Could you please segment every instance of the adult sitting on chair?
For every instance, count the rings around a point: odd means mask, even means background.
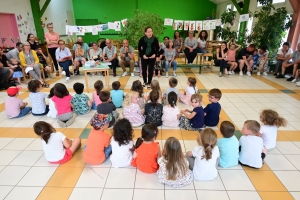
[[[88,53],[89,53],[89,49],[90,49],[87,43],[84,43],[82,37],[78,37],[77,40],[77,42],[73,45],[73,49],[75,52],[77,48],[77,44],[78,42],[81,43],[81,46],[84,51],[84,58],[87,60],[89,56]],[[75,63],[75,60],[74,61]]]
[[[24,47],[23,51],[19,53],[20,61],[21,65],[25,68],[25,72],[26,74],[29,73],[32,78],[36,80],[39,80],[43,87],[49,88],[48,87],[50,86],[48,84],[44,83],[41,73],[41,66],[39,62],[39,60],[37,56],[36,51],[32,50],[31,49],[29,42],[24,42]]]
[[[102,57],[104,62],[109,62],[112,64],[108,66],[113,69],[113,75],[114,77],[117,76],[116,72],[116,68],[118,65],[117,53],[117,49],[116,47],[112,45],[111,41],[108,39],[106,39],[106,47],[104,47]]]
[[[135,63],[134,56],[134,51],[133,47],[129,46],[128,40],[124,39],[126,40],[123,40],[123,47],[121,47],[120,51],[120,55],[121,59],[119,64],[123,71],[123,75],[121,76],[126,76],[127,74],[127,72],[125,66],[130,66],[130,72],[132,77],[134,77],[134,71],[133,73]]]
[[[19,61],[20,61],[19,57],[19,53],[23,51],[23,44],[20,42],[19,41],[16,45],[16,48],[12,49],[14,50],[11,50],[7,53],[6,54],[7,59],[10,60],[12,58],[14,58],[18,60]]]
[[[90,60],[92,60],[97,61],[102,60],[102,49],[100,48],[99,47],[97,43],[96,42],[92,42],[92,47],[89,51]]]
[[[184,52],[188,61],[188,64],[192,64],[197,54],[197,49],[196,49],[198,44],[197,40],[194,36],[194,32],[193,31],[189,31],[189,37],[186,38],[184,44],[185,48]]]
[[[279,71],[281,71],[282,65],[284,62],[288,62],[290,60],[290,56],[293,52],[293,51],[290,47],[290,43],[288,42],[284,42],[282,48],[278,50],[277,55],[277,61],[274,73],[275,76],[277,76]]]
[[[83,66],[84,66],[85,62],[86,62],[86,58],[84,57],[85,53],[85,51],[82,47],[82,43],[81,42],[77,42],[75,43],[76,45],[75,55],[74,64],[74,75],[80,75],[80,73],[79,69],[80,65]]]
[[[257,73],[257,74],[259,77],[261,73],[260,73],[262,70],[264,75],[269,75],[267,74],[268,68],[268,60],[269,52],[266,47],[261,47],[258,51],[258,63],[259,67]]]
[[[198,42],[197,53],[208,53],[207,47],[208,43],[207,42],[208,34],[206,30],[202,30],[199,34],[197,41]]]
[[[237,58],[237,60],[239,64],[240,71],[240,75],[243,76],[243,70],[245,64],[247,67],[247,75],[250,76],[252,76],[251,75],[250,71],[253,65],[253,61],[252,56],[254,52],[255,46],[254,44],[250,44],[249,46],[242,49],[241,50],[238,55]]]
[[[223,41],[221,44],[221,47],[217,49],[216,56],[217,54],[217,59],[213,61],[216,63],[214,64],[220,66],[220,70],[219,77],[222,77],[223,73],[223,69],[225,70],[225,74],[229,75],[228,74],[227,67],[227,58],[226,60],[228,50],[227,45],[227,43]]]
[[[69,66],[72,65],[72,55],[70,51],[66,46],[65,48],[65,42],[63,40],[59,40],[58,45],[59,43],[59,48],[56,49],[56,54],[55,52],[56,57],[56,61],[57,60],[59,64],[63,69],[62,75],[64,75],[66,76],[66,80],[67,82],[70,78],[70,75]]]

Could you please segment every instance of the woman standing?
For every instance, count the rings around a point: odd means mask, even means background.
[[[227,67],[227,53],[228,51],[227,44],[226,42],[222,42],[221,45],[221,47],[217,49],[217,50],[216,54],[217,58],[214,62],[216,63],[214,64],[220,66],[220,72],[219,77],[222,77],[223,69],[225,69],[225,74],[229,75],[228,74]]]
[[[145,27],[145,36],[144,36],[139,40],[138,47],[139,53],[139,57],[141,57],[142,69],[142,73],[144,82],[143,87],[147,86],[147,88],[150,88],[150,84],[152,80],[153,73],[155,61],[155,58],[158,53],[159,49],[159,44],[158,39],[154,36],[153,35],[152,29],[151,27],[147,27],[146,29]],[[147,78],[147,71],[148,73],[148,81]]]
[[[39,60],[35,51],[30,49],[30,45],[29,42],[24,42],[23,47],[24,45],[24,47],[23,51],[19,53],[19,56],[21,65],[25,68],[25,72],[26,74],[29,73],[32,77],[33,79],[38,80],[41,82],[42,86],[46,87],[47,88],[50,86],[44,82],[41,75],[41,68],[40,70],[41,65],[39,64]]]
[[[197,54],[197,50],[196,49],[198,44],[197,40],[194,36],[194,31],[189,31],[189,37],[186,38],[184,43],[185,49],[184,51],[187,59],[188,60],[188,64],[192,64]]]
[[[27,37],[27,43],[28,41],[32,50],[36,50],[38,48],[39,44],[35,39],[35,36],[33,34],[29,33]]]
[[[183,52],[182,51],[183,38],[181,38],[179,31],[175,31],[174,34],[173,44],[175,49],[176,57],[178,57],[179,53]]]
[[[57,48],[59,47],[58,42],[60,37],[59,36],[56,32],[53,31],[53,23],[48,23],[47,26],[49,32],[47,33],[45,33],[45,37],[48,47],[48,51],[51,56],[54,65],[56,70],[56,76],[59,76],[59,70],[58,65],[55,54]]]
[[[198,44],[197,51],[199,53],[206,53],[208,52],[207,47],[207,42],[208,34],[206,30],[202,30],[199,35],[199,36],[197,40]]]

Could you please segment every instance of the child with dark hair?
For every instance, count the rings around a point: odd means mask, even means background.
[[[223,138],[219,138],[217,142],[217,145],[219,148],[220,153],[219,166],[223,168],[227,168],[232,167],[238,165],[239,152],[238,150],[239,146],[239,142],[234,134],[235,130],[234,126],[231,122],[227,121],[223,121],[220,126],[220,131]]]
[[[162,104],[158,103],[159,97],[159,92],[156,90],[154,90],[150,92],[150,100],[151,102],[146,104],[145,107],[145,114],[146,118],[145,120],[145,124],[149,124],[151,123],[156,125],[157,126],[161,126],[162,124],[162,118],[163,108]]]
[[[42,84],[37,80],[31,80],[28,84],[28,89],[30,92],[29,97],[32,107],[32,114],[36,116],[41,116],[46,115],[49,111],[49,107],[50,106],[46,105],[45,99],[49,96],[46,94],[39,91],[42,89]]]
[[[34,131],[37,135],[41,137],[44,153],[45,156],[47,161],[52,164],[62,164],[68,161],[72,158],[72,156],[76,150],[80,149],[81,145],[81,140],[80,138],[76,138],[72,140],[68,139],[64,134],[60,132],[56,132],[56,130],[49,123],[42,121],[40,121],[35,123],[33,127]]]
[[[102,103],[97,106],[97,113],[100,114],[112,114],[113,116],[112,120],[110,121],[109,126],[108,128],[112,127],[115,123],[115,121],[118,117],[118,113],[117,113],[115,105],[111,102],[110,93],[109,91],[101,91],[99,95],[102,102]]]
[[[54,95],[54,88],[53,86],[50,90],[50,92],[48,96],[49,100],[49,111],[47,115],[47,117],[56,118],[57,114],[57,112],[54,102],[53,103],[52,98]]]
[[[54,95],[52,98],[52,100],[55,104],[55,106],[57,110],[57,120],[58,124],[62,127],[66,127],[71,125],[77,115],[76,114],[72,112],[71,105],[72,96],[69,93],[69,92],[64,84],[60,83],[56,83],[54,87]]]
[[[23,89],[19,86],[20,87],[10,87],[7,89],[7,93],[9,97],[9,98],[6,99],[5,104],[5,108],[6,114],[8,118],[18,118],[22,117],[26,115],[31,111],[31,107],[27,107],[28,103],[26,102],[24,103],[21,99],[17,98],[18,94],[19,94],[19,90]]]
[[[37,50],[36,48],[36,53],[39,60],[39,62],[43,67],[45,72],[45,76],[46,78],[50,77],[51,69],[49,65],[48,65],[46,61],[47,59],[48,58],[44,55],[40,46],[38,46]]]
[[[90,121],[90,125],[93,127],[90,133],[86,142],[82,155],[84,162],[85,162],[91,165],[97,165],[103,163],[109,157],[112,152],[112,149],[110,143],[110,135],[103,131],[108,128],[110,122],[113,118],[111,114],[95,114],[91,120]]]
[[[92,102],[86,94],[83,94],[84,88],[84,84],[76,82],[73,86],[73,88],[76,93],[72,98],[71,103],[71,107],[72,105],[73,111],[78,115],[82,114],[81,115],[89,113],[92,105]]]
[[[135,146],[135,150],[131,164],[132,166],[136,167],[141,171],[145,173],[154,173],[158,170],[159,166],[157,162],[157,160],[161,155],[160,147],[158,142],[155,142],[158,133],[158,129],[156,125],[154,124],[146,124],[142,129],[142,135],[138,139]]]
[[[162,121],[164,126],[173,127],[178,127],[179,125],[179,120],[181,115],[180,112],[179,108],[176,106],[177,100],[177,95],[176,93],[172,91],[173,92],[169,92],[168,97],[168,105],[167,105],[163,107],[163,112]]]
[[[221,99],[222,93],[219,89],[215,88],[209,91],[209,96],[208,94],[209,101],[212,104],[208,104],[204,109],[204,122],[206,126],[211,126],[209,127],[217,126],[217,125],[219,122],[219,117],[221,109],[221,105],[217,102]]]
[[[171,92],[175,92],[177,96],[177,99],[179,99],[179,92],[177,88],[176,87],[178,83],[178,80],[176,78],[172,77],[169,80],[169,85],[170,87],[165,90],[163,94],[163,99],[167,101],[165,101],[167,105],[168,103],[168,94]]]
[[[116,81],[112,83],[112,86],[113,90],[111,92],[111,96],[113,104],[117,107],[115,108],[122,108],[123,101],[124,97],[124,91],[122,90],[120,90],[120,86],[121,86],[119,81]]]
[[[111,140],[112,154],[110,157],[111,162],[113,167],[125,167],[130,166],[133,156],[134,145],[133,138],[133,129],[129,120],[125,118],[121,119],[119,119],[116,123],[113,128],[113,132]]]
[[[97,106],[102,103],[99,96],[100,93],[103,88],[103,82],[101,80],[97,80],[94,84],[95,91],[93,92],[92,99],[93,103],[92,104],[92,108],[95,110],[97,110]]]
[[[191,105],[191,97],[192,95],[197,93],[196,79],[193,77],[189,77],[187,81],[187,83],[188,87],[185,90],[185,92],[180,94],[180,101],[185,104],[187,105]]]
[[[139,101],[138,103],[141,109],[144,109],[145,105],[145,100],[143,88],[141,81],[137,80],[132,83],[131,91],[133,91],[138,92],[139,96],[138,99],[139,97]]]

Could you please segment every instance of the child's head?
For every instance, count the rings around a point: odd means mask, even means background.
[[[231,43],[233,44],[230,44],[230,49],[233,50],[235,49],[235,43]]]
[[[175,88],[177,86],[178,82],[178,80],[176,78],[172,77],[169,79],[169,85],[171,88]]]
[[[223,121],[220,126],[220,131],[221,133],[224,138],[230,138],[234,135],[235,129],[234,125],[229,121]]]
[[[194,107],[199,107],[201,105],[202,101],[202,95],[195,93],[197,94],[193,94],[191,97],[191,102],[193,107],[196,108]]]
[[[257,135],[259,133],[260,129],[260,124],[255,120],[247,120],[246,122],[245,120],[242,130],[242,134],[245,135]]]
[[[133,138],[133,129],[129,120],[125,118],[121,118],[123,119],[119,119],[115,124],[113,128],[113,132],[112,136],[113,136],[115,141],[118,142],[119,146],[124,145],[125,145],[129,144],[130,140],[131,142]]]
[[[195,87],[196,85],[196,79],[193,77],[189,77],[187,81],[187,84],[192,87]]]
[[[94,84],[94,87],[98,96],[99,96],[100,91],[103,89],[103,82],[101,80],[97,80]]]
[[[161,89],[158,81],[156,80],[152,80],[151,84],[150,85],[151,90],[161,91]]]
[[[41,88],[42,86],[40,81],[36,80],[31,80],[28,84],[28,90],[31,92],[38,92]]]
[[[109,114],[100,114],[96,113],[90,121],[90,125],[96,130],[98,130],[103,129],[103,130],[108,128],[110,121],[112,121],[112,117],[113,117],[111,113]]]
[[[81,42],[77,42],[75,43],[77,48],[77,49],[81,49],[82,48],[81,44],[83,44]]]
[[[159,98],[159,92],[157,90],[153,90],[151,91],[149,97],[150,95],[150,100],[153,105],[157,105]]]
[[[119,90],[120,88],[120,82],[118,81],[114,81],[112,84],[113,91],[114,90]]]
[[[198,144],[204,148],[204,155],[200,158],[202,159],[206,158],[204,159],[208,160],[212,158],[212,149],[216,146],[217,140],[217,135],[215,131],[213,129],[209,128],[205,128],[199,135],[197,139]]]
[[[84,90],[84,84],[80,83],[78,83],[78,82],[74,84],[73,87],[73,88],[77,95],[78,94],[82,94]]]
[[[283,118],[279,116],[279,114],[275,111],[270,109],[266,109],[262,111],[260,115],[260,121],[265,125],[275,126],[279,127],[283,126],[284,128],[287,124],[287,121]]]
[[[47,144],[49,139],[51,135],[51,134],[56,132],[55,128],[52,127],[52,125],[44,121],[39,121],[35,123],[33,127],[35,133],[43,139],[46,143]]]
[[[219,89],[215,88],[210,90],[208,95],[209,99],[210,102],[215,103],[219,101],[222,95],[222,93]]]
[[[19,92],[22,88],[21,86],[15,87],[16,86],[11,86],[13,87],[10,87],[6,90],[8,95],[8,96],[12,97],[17,96]]]
[[[101,101],[104,103],[109,101],[110,97],[110,92],[108,91],[100,91],[100,92],[99,96]]]
[[[143,97],[143,87],[141,81],[137,80],[133,82],[132,85],[131,90],[137,92],[138,92],[139,96],[139,97]]]
[[[171,91],[170,93],[169,91],[168,98],[168,102],[171,106],[172,107],[174,108],[176,106],[177,98],[177,94],[175,92]]]
[[[176,180],[178,173],[180,173],[180,171],[183,176],[187,173],[188,169],[188,165],[185,160],[185,156],[183,154],[181,146],[179,140],[174,137],[169,137],[166,141],[164,146],[163,155],[164,157],[167,161],[166,167],[167,175],[167,180]]]
[[[129,106],[133,103],[138,104],[139,98],[138,100],[139,95],[138,92],[132,91],[131,91],[127,93],[124,99],[123,103],[123,107],[125,107]]]
[[[16,65],[18,64],[18,60],[15,58],[10,58],[9,60],[11,64]]]
[[[37,53],[40,54],[42,53],[42,49],[39,45],[36,50]]]
[[[56,83],[54,87],[54,92],[55,96],[60,97],[58,98],[62,98],[70,94],[69,93],[69,92],[64,84],[60,83]]]
[[[50,92],[48,96],[49,100],[51,98],[55,95],[54,92],[54,88],[53,86],[50,90]]]
[[[135,146],[136,146],[137,149],[140,145],[141,145],[143,141],[148,141],[146,142],[154,141],[156,138],[158,133],[158,129],[156,125],[154,124],[147,124],[143,126],[142,131],[142,136],[138,138],[138,139]]]

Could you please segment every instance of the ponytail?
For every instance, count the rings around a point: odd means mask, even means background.
[[[52,133],[55,133],[56,131],[52,126],[52,125],[46,122],[42,121],[39,121],[35,123],[33,127],[34,128],[34,132],[43,139],[46,143],[47,144],[50,137]]]
[[[276,125],[278,127],[284,127],[288,124],[287,123],[286,119],[282,118],[283,117],[279,117],[275,120],[274,125]]]
[[[202,159],[206,158],[204,159],[208,160],[212,158],[212,150],[214,146],[215,145],[208,144],[210,145],[206,145],[208,146],[204,149],[204,153],[206,153],[200,158]]]
[[[143,142],[143,141],[142,137],[139,137],[136,142],[135,147],[136,150]]]

